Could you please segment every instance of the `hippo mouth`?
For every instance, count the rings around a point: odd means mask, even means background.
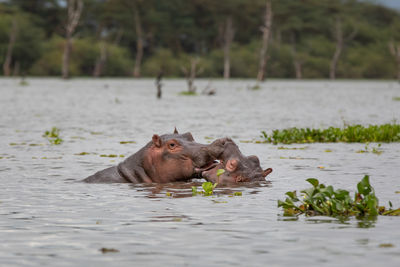
[[[196,174],[199,174],[201,177],[203,172],[208,171],[214,168],[220,164],[220,162],[218,161],[214,161],[212,162],[211,162],[202,167],[198,168],[196,168],[194,169]]]

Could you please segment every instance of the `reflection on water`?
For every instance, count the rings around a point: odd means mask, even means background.
[[[261,85],[261,90],[248,92],[245,88],[254,81],[215,81],[214,85],[218,90],[216,96],[177,96],[186,85],[184,80],[167,80],[162,100],[156,100],[153,80],[92,80],[88,79],[65,81],[54,79],[29,79],[29,86],[19,87],[18,80],[0,79],[1,96],[0,101],[0,184],[0,266],[132,266],[158,266],[162,265],[183,266],[243,266],[344,265],[354,263],[366,266],[397,266],[400,261],[400,248],[399,217],[382,217],[362,220],[320,217],[283,217],[281,210],[277,208],[277,200],[285,197],[284,192],[307,187],[306,178],[315,177],[323,183],[351,191],[365,174],[369,175],[381,204],[391,200],[395,207],[400,206],[398,177],[400,144],[381,144],[382,154],[355,153],[366,146],[361,144],[326,144],[298,145],[278,146],[248,142],[258,139],[262,130],[268,131],[290,127],[314,127],[343,126],[343,123],[380,124],[400,119],[400,105],[391,99],[398,94],[399,84],[390,82],[269,81]],[[269,183],[262,183],[218,186],[213,196],[192,195],[192,185],[201,188],[202,179],[184,183],[138,185],[124,184],[87,184],[79,181],[95,172],[120,162],[123,158],[100,157],[103,155],[131,155],[146,144],[154,133],[162,134],[172,132],[175,126],[182,132],[191,131],[198,142],[205,143],[224,136],[232,137],[245,155],[258,155],[263,168],[272,167],[275,171],[268,176]],[[64,144],[57,146],[50,145],[41,135],[54,126],[60,128]],[[205,87],[209,81],[201,80],[195,82],[198,88]],[[241,192],[243,196],[231,196],[236,192]]]
[[[201,186],[204,180],[200,179],[194,179],[199,181],[187,182],[179,182],[160,184],[129,184],[130,187],[135,190],[146,193],[148,198],[163,198],[167,197],[178,198],[193,197],[192,188],[193,186],[197,187],[200,192],[201,190]],[[234,192],[242,192],[243,189],[246,189],[246,194],[256,194],[261,191],[257,188],[259,188],[272,186],[270,181],[263,182],[252,182],[236,184],[224,184],[218,185],[214,190],[212,197],[229,196],[234,196]]]

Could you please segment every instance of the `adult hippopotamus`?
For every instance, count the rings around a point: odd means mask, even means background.
[[[92,183],[162,183],[188,180],[198,175],[205,169],[212,168],[217,154],[220,154],[224,145],[223,139],[217,140],[209,145],[200,144],[195,142],[191,133],[179,134],[176,129],[173,134],[158,135],[154,134],[151,141],[144,147],[116,166],[111,167],[98,172],[90,176],[82,181]]]
[[[220,161],[220,163],[210,168],[203,170],[201,175],[205,179],[214,183],[231,183],[244,182],[261,181],[265,181],[265,177],[272,172],[272,169],[270,168],[263,170],[260,165],[260,162],[258,157],[254,155],[247,157],[241,153],[238,146],[234,142],[234,141],[228,138],[225,138],[222,143],[224,147],[219,151],[221,152],[217,157]],[[217,174],[219,169],[223,169],[224,171],[218,178]]]

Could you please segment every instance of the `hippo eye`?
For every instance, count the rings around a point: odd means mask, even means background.
[[[177,146],[173,143],[170,143],[169,146],[170,149],[173,149]]]

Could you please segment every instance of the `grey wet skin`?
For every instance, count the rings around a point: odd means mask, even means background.
[[[157,135],[153,135],[152,140],[141,149],[116,166],[110,167],[100,171],[86,178],[82,181],[89,183],[162,183],[178,181],[185,181],[195,177],[198,177],[203,170],[213,167],[215,158],[220,154],[224,146],[224,139],[219,139],[208,145],[196,143],[190,133],[179,134],[176,130],[173,134]]]
[[[220,160],[220,163],[216,165],[212,168],[207,169],[202,172],[202,177],[209,181],[216,183],[233,183],[244,182],[261,181],[265,181],[265,177],[272,172],[272,169],[270,168],[263,170],[260,165],[259,157],[253,155],[251,156],[247,156],[243,155],[234,141],[226,137],[223,142],[223,147],[219,152],[216,158]],[[217,171],[222,168],[224,172],[218,176]]]

